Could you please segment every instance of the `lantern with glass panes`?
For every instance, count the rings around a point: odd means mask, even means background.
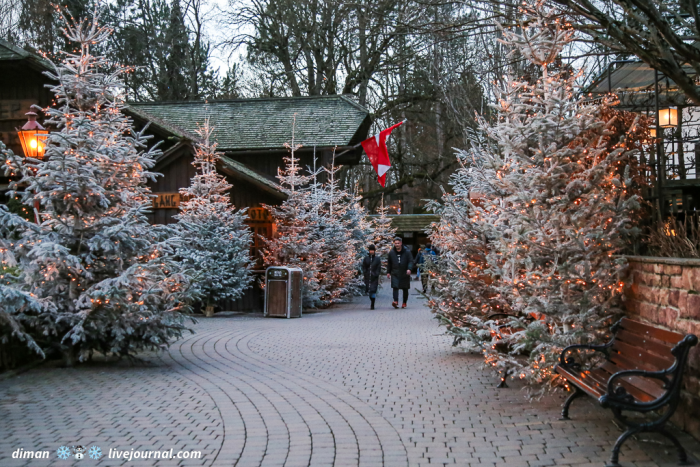
[[[36,120],[38,115],[33,110],[25,114],[28,118],[27,122],[22,128],[17,130],[25,157],[27,158],[42,159],[44,155],[46,140],[46,138],[49,132],[40,124]]]
[[[32,105],[29,112],[25,114],[28,118],[27,123],[22,128],[17,130],[18,134],[24,154],[25,159],[43,159],[45,152],[46,141],[49,131],[36,121],[37,117],[37,113],[31,110],[35,108],[41,110],[38,106]],[[33,204],[35,221],[38,225],[40,223],[39,210],[40,205],[39,201],[35,199]]]
[[[678,109],[675,107],[668,107],[670,108],[660,109],[658,115],[659,126],[663,128],[670,128],[678,126]]]

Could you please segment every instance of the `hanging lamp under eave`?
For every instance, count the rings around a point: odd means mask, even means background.
[[[25,114],[28,118],[27,122],[22,128],[17,130],[24,154],[25,158],[42,159],[44,155],[46,143],[46,138],[49,132],[40,124],[36,121],[37,115],[35,112],[31,111]]]
[[[677,107],[671,107],[663,109],[659,109],[659,113],[658,117],[659,121],[659,126],[663,128],[669,128],[674,127],[678,125],[678,111]]]

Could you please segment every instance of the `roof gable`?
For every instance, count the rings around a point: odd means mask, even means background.
[[[208,115],[214,128],[214,137],[221,151],[233,150],[283,148],[285,142],[290,142],[292,137],[292,122],[296,114],[295,142],[304,146],[345,146],[355,143],[354,138],[369,116],[368,110],[346,97],[337,95],[304,97],[241,99],[220,101],[200,102],[130,103],[128,111],[145,120],[149,120],[180,137],[191,139],[196,135],[197,125],[202,124]]]
[[[52,62],[36,54],[21,48],[3,39],[0,39],[0,61],[11,61],[26,60],[34,68],[40,71],[53,70]]]

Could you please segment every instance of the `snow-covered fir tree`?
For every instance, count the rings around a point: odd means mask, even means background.
[[[358,268],[360,244],[354,234],[359,234],[356,216],[359,212],[350,210],[353,206],[353,198],[351,194],[340,188],[337,175],[340,168],[333,163],[330,167],[323,168],[328,178],[319,191],[321,196],[317,197],[319,215],[319,236],[322,240],[322,246],[321,251],[322,261],[319,268],[319,280],[321,305],[328,306],[353,293],[360,285],[357,273]]]
[[[14,286],[21,272],[14,254],[14,243],[21,240],[21,235],[23,224],[20,219],[31,222],[31,216],[22,216],[19,211],[16,214],[20,218],[7,216],[8,224],[0,229],[0,299],[3,303],[0,307],[0,344],[22,342],[34,353],[43,358],[45,354],[42,348],[37,344],[24,326],[22,318],[26,315],[39,314],[52,308],[52,302],[37,300],[28,292]],[[13,161],[17,157],[0,140],[0,161]],[[31,212],[27,207],[22,205],[27,212]],[[7,170],[7,175],[11,175],[11,171]],[[0,207],[5,209],[11,212],[9,208]],[[15,225],[21,227],[16,229]]]
[[[380,205],[377,209],[378,217],[374,217],[371,222],[372,224],[373,232],[371,236],[371,242],[376,246],[378,254],[385,258],[392,246],[392,242],[396,235],[396,228],[392,227],[392,221],[390,217],[388,217],[389,207],[386,206],[384,202],[384,196],[382,195]]]
[[[351,265],[357,273],[350,286],[349,289],[353,295],[363,295],[365,291],[361,270],[361,264],[364,258],[368,253],[368,248],[374,238],[374,225],[368,217],[368,213],[361,203],[362,198],[359,194],[359,186],[356,184],[354,192],[348,201],[348,207],[344,217],[351,232],[350,240],[353,245],[355,256],[355,262]]]
[[[359,202],[359,198],[340,188],[337,174],[340,168],[333,164],[329,167],[315,168],[303,173],[295,153],[299,146],[295,145],[293,136],[284,170],[279,171],[278,178],[288,198],[279,206],[268,206],[276,225],[276,235],[270,239],[263,239],[265,243],[263,254],[266,266],[283,265],[300,267],[304,273],[303,303],[305,307],[326,307],[341,300],[346,296],[359,292],[361,285],[358,270],[362,252],[372,231],[371,225],[366,221],[366,212]],[[325,182],[319,182],[319,174],[324,174]]]
[[[304,307],[317,307],[321,302],[321,297],[319,272],[323,258],[322,254],[323,240],[319,235],[320,215],[317,199],[319,195],[318,186],[309,186],[313,177],[304,174],[295,153],[301,146],[295,143],[295,115],[292,130],[292,143],[287,145],[290,152],[285,158],[285,168],[279,170],[277,177],[287,198],[280,206],[264,206],[269,210],[276,225],[276,232],[273,238],[263,238],[264,246],[262,253],[265,267],[279,265],[302,268],[303,273],[302,303]]]
[[[10,257],[17,265],[16,273],[6,276],[0,292],[0,302],[6,310],[10,307],[23,329],[44,349],[53,348],[62,352],[68,365],[94,351],[110,354],[127,355],[144,348],[160,349],[187,330],[185,321],[190,297],[188,280],[171,260],[171,246],[177,239],[166,239],[160,230],[151,227],[145,218],[152,201],[145,181],[155,176],[150,171],[157,151],[146,150],[146,137],[133,129],[131,120],[123,114],[122,87],[123,68],[112,69],[106,58],[92,54],[109,37],[110,29],[99,24],[99,12],[95,10],[91,18],[78,21],[65,19],[65,34],[75,46],[75,52],[66,52],[64,61],[50,75],[58,84],[51,88],[59,106],[47,109],[50,125],[56,128],[46,139],[45,157],[41,160],[10,157],[4,163],[6,170],[23,176],[14,186],[26,207],[37,208],[39,223],[29,222],[0,206],[0,250],[3,262]]]
[[[509,77],[500,91],[493,124],[481,120],[481,130],[488,141],[458,155],[463,165],[452,179],[454,195],[446,195],[440,213],[443,219],[431,238],[443,254],[437,271],[439,287],[430,304],[455,336],[484,351],[488,363],[510,369],[511,373],[535,382],[556,381],[553,367],[563,347],[573,343],[603,340],[620,309],[621,275],[627,265],[624,258],[618,256],[628,235],[635,234],[630,215],[639,205],[633,190],[630,169],[620,164],[631,156],[625,145],[626,128],[620,139],[612,140],[614,121],[602,119],[608,102],[588,102],[577,93],[576,74],[565,68],[553,66],[561,50],[572,40],[573,33],[539,1],[520,7],[529,20],[520,33],[505,29],[503,41],[541,72],[534,83]],[[497,326],[491,313],[504,311],[513,315],[505,326]],[[530,356],[526,364],[516,356],[524,354]],[[479,203],[469,199],[478,193]]]
[[[239,298],[250,285],[253,279],[250,269],[251,260],[249,252],[252,236],[250,229],[245,223],[247,217],[244,211],[236,210],[230,200],[229,192],[232,187],[216,169],[216,164],[221,155],[216,149],[218,144],[212,140],[213,128],[207,118],[197,131],[200,141],[195,144],[195,154],[193,164],[197,170],[188,187],[181,189],[180,193],[185,201],[181,205],[181,212],[174,217],[178,220],[177,227],[181,241],[176,254],[184,269],[192,271],[191,278],[193,289],[205,306],[212,306],[222,300]]]

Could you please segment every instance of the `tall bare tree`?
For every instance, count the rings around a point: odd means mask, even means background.
[[[554,4],[560,6],[562,13],[570,18],[572,26],[612,51],[623,54],[633,54],[650,66],[660,71],[673,80],[693,103],[700,106],[700,89],[696,78],[700,75],[700,8],[697,0],[549,0]]]

